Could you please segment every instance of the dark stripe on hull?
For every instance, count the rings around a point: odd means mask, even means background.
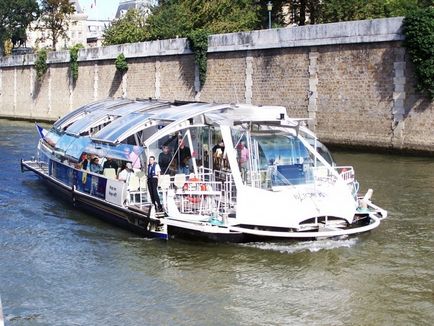
[[[71,203],[76,207],[84,210],[95,215],[99,218],[104,221],[118,226],[142,236],[154,238],[158,238],[167,239],[167,235],[149,231],[147,228],[149,223],[156,223],[149,220],[146,216],[106,203],[102,203],[98,201],[82,195],[78,192],[73,192],[72,189],[65,185],[34,169],[30,168],[27,169],[37,174],[42,180],[47,187],[54,190],[52,193],[57,196]]]
[[[210,233],[198,231],[190,229],[173,226],[168,226],[168,233],[170,238],[179,238],[193,240],[203,241],[220,242],[224,242],[237,243],[246,242],[244,235],[240,233]]]

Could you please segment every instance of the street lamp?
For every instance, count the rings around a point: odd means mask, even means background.
[[[269,29],[271,29],[271,13],[273,5],[271,1],[268,1],[267,5],[269,25]]]

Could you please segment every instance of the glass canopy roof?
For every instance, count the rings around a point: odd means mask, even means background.
[[[215,104],[201,103],[193,103],[180,106],[176,106],[163,103],[157,105],[153,101],[154,105],[149,107],[147,111],[130,113],[112,122],[103,128],[92,137],[93,140],[112,143],[119,143],[133,134],[143,129],[148,125],[151,126],[150,121],[168,122],[168,123],[190,117],[201,113],[205,110],[215,106]]]
[[[115,145],[120,143],[129,137],[152,126],[159,126],[157,131],[145,141],[153,141],[164,134],[176,131],[181,125],[192,124],[215,123],[220,124],[227,120],[233,121],[238,120],[242,121],[247,120],[253,121],[272,120],[279,121],[286,112],[283,107],[258,107],[226,104],[194,103],[181,104],[149,99],[149,100],[106,99],[83,106],[60,119],[54,124],[54,128],[61,133],[76,137],[89,135],[93,141]]]
[[[76,121],[80,119],[86,115],[94,111],[106,108],[114,107],[115,106],[130,103],[133,101],[126,99],[113,99],[109,98],[103,100],[91,103],[83,106],[66,115],[54,123],[53,127],[59,131],[63,131],[70,125]]]
[[[78,136],[78,135],[89,132],[90,129],[94,127],[100,126],[111,121],[116,119],[120,117],[127,116],[131,113],[136,112],[140,112],[150,107],[154,106],[157,102],[145,101],[137,101],[139,102],[122,103],[118,103],[112,106],[107,106],[105,105],[96,109],[89,113],[79,120],[75,122],[66,129],[66,132],[69,134]]]

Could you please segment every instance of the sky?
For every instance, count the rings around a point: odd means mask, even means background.
[[[117,8],[120,0],[78,0],[83,10],[89,17],[89,19],[113,19],[116,13]]]

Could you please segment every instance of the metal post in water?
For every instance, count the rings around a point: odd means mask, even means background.
[[[4,326],[4,322],[2,306],[1,297],[0,298],[0,326]]]

